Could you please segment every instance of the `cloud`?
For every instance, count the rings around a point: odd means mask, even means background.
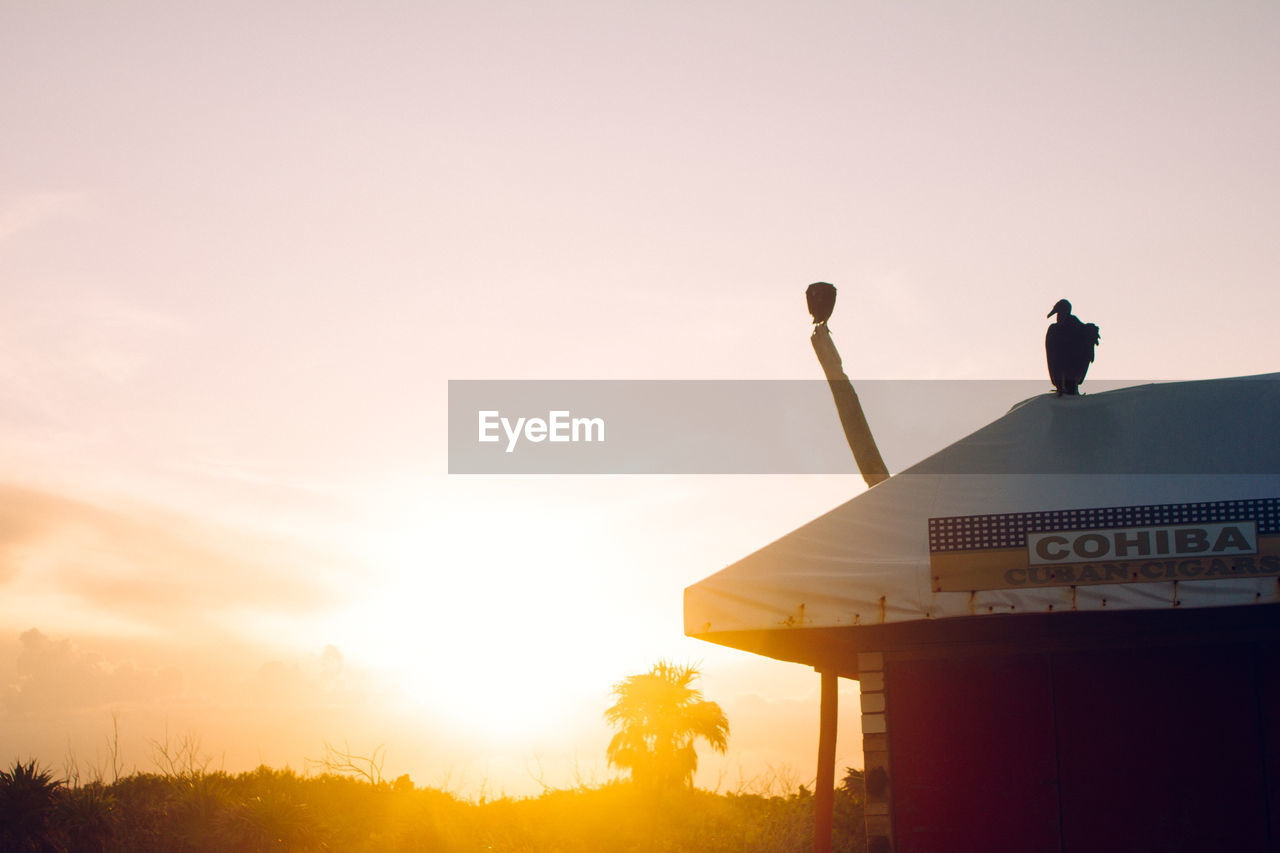
[[[43,715],[94,710],[122,704],[149,704],[182,695],[184,683],[183,675],[176,667],[164,667],[154,670],[142,669],[127,661],[112,663],[93,653],[81,650],[68,640],[52,640],[34,627],[19,636],[21,647],[17,659],[16,682],[3,686],[3,699],[6,710],[12,714],[38,714]]]
[[[0,543],[0,585],[14,577],[17,573],[23,547],[35,540],[46,525],[45,514],[50,507],[46,497],[37,493],[29,493],[24,500],[13,499],[0,487]]]
[[[125,504],[112,508],[14,485],[0,485],[0,582],[13,587],[21,574],[26,593],[72,598],[89,608],[127,618],[143,628],[189,631],[201,625],[214,625],[225,613],[252,611],[292,614],[311,612],[338,600],[325,579],[333,576],[337,563],[325,554],[284,539],[238,529],[227,529],[181,514]]]
[[[0,244],[5,243],[21,232],[62,216],[78,213],[84,209],[86,198],[83,193],[71,191],[37,191],[0,199]]]
[[[127,772],[164,765],[160,753],[190,743],[217,766],[236,771],[262,764],[303,767],[307,759],[321,755],[325,741],[341,743],[346,739],[362,749],[392,741],[407,748],[418,748],[425,737],[420,719],[406,721],[388,712],[368,672],[346,663],[337,647],[326,646],[318,652],[265,659],[263,647],[234,641],[188,645],[150,640],[68,639],[32,627],[16,637],[0,635],[0,763],[34,756],[50,767],[71,760],[92,778],[116,763],[110,754],[118,748],[119,765]]]
[[[247,694],[250,698],[263,705],[305,708],[321,705],[347,704],[360,695],[344,676],[344,658],[336,646],[326,645],[320,655],[300,661],[271,660],[261,666],[249,681]]]

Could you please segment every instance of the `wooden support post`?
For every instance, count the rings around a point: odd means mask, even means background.
[[[815,794],[814,853],[831,853],[832,845],[835,775],[835,757],[838,723],[838,676],[833,670],[821,671],[820,722],[817,770]]]

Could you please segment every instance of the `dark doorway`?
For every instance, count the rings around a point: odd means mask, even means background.
[[[1238,853],[1268,850],[1263,755],[1253,646],[1245,645],[1161,649],[1129,649],[1063,654],[1054,656],[1063,810],[1063,840],[1066,853],[1229,850]]]
[[[1280,783],[1280,653],[1260,644],[1240,643],[887,661],[886,674],[895,838],[898,853],[963,853],[969,851],[1096,853],[1258,852],[1273,850],[1270,823],[1280,817],[1280,795],[1271,793]]]
[[[927,851],[1035,853],[1059,850],[1058,798],[1052,724],[1052,696],[1048,656],[1001,656],[984,658],[906,661],[887,666],[888,712],[897,850],[901,853],[923,853]]]

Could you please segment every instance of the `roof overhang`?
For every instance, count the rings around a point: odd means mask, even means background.
[[[1013,649],[1026,653],[1081,649],[1126,648],[1200,643],[1211,637],[1216,642],[1249,641],[1264,637],[1280,642],[1280,603],[1234,607],[1168,610],[999,615],[841,628],[795,628],[780,630],[732,631],[690,636],[717,644],[784,661],[798,663],[849,678],[859,678],[858,654],[873,652],[903,652],[926,656],[971,654]]]
[[[987,639],[1011,642],[1081,630],[1124,633],[1129,625],[1184,624],[1185,614],[1202,608],[1238,613],[1255,609],[1271,620],[1280,601],[1280,443],[1275,438],[1280,412],[1280,374],[1259,377],[1139,386],[1078,398],[1039,397],[1022,403],[995,422],[685,590],[685,633],[703,640],[816,667],[843,667],[860,651]],[[1099,562],[1051,576],[1015,569],[1011,582],[966,588],[939,575],[947,546],[934,529],[956,520],[973,520],[974,541],[962,543],[987,579],[993,574],[983,560],[1029,559],[1030,542],[1045,530],[1087,535],[1097,529],[1131,538],[1143,529],[1159,544],[1159,529],[1247,520],[1247,541],[1227,563],[1206,559],[1195,565],[1174,553],[1162,572],[1136,560],[1121,576]],[[1017,529],[998,541],[977,541],[977,529],[1007,524]]]

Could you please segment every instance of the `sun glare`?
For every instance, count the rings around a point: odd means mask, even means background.
[[[608,621],[599,611],[601,572],[592,559],[598,548],[591,534],[554,513],[523,510],[517,513],[454,514],[426,525],[403,525],[371,533],[362,555],[370,567],[370,588],[346,609],[341,620],[339,645],[347,656],[382,673],[394,695],[470,737],[503,742],[556,731],[567,715],[580,709],[579,697],[607,684],[616,665],[596,635]]]

